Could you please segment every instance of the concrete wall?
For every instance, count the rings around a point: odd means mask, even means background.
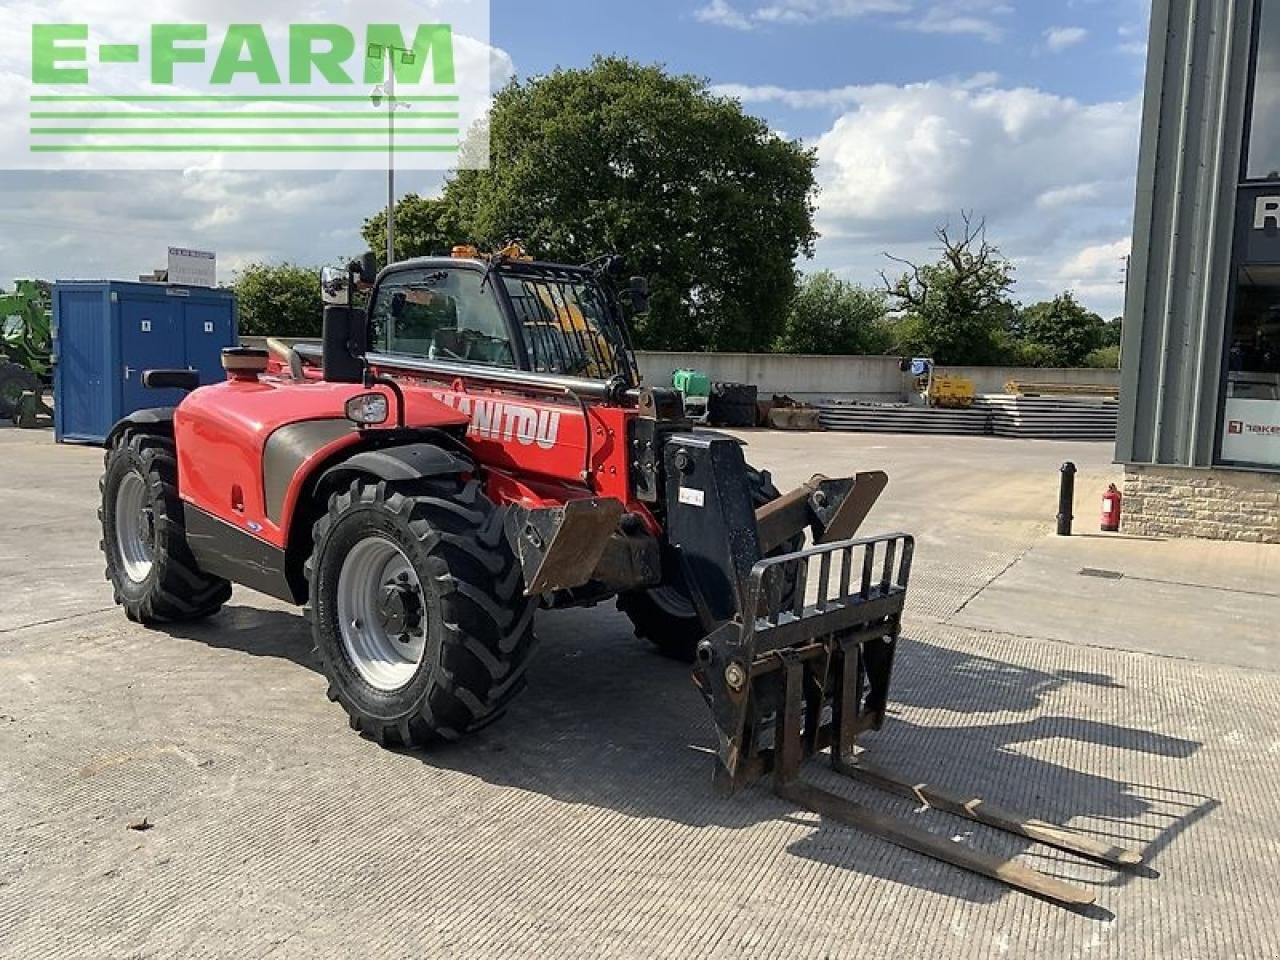
[[[756,384],[763,398],[782,393],[804,401],[834,398],[898,402],[903,400],[908,379],[899,371],[899,357],[655,352],[637,352],[638,367],[647,385],[670,385],[673,371],[684,368],[700,370],[716,381]],[[1010,379],[1025,382],[1119,386],[1119,371],[1098,369],[1048,369],[1013,367],[956,367],[939,368],[938,372],[972,379],[979,394],[1003,394]],[[245,346],[265,347],[266,337],[242,337]],[[287,343],[320,343],[319,339],[283,339]]]
[[[859,356],[831,357],[722,353],[638,352],[637,361],[645,383],[656,386],[670,385],[673,371],[683,368],[696,369],[708,375],[712,381],[737,382],[757,385],[761,395],[787,394],[799,399],[841,395],[887,400],[900,398],[904,381],[897,358]]]
[[[786,394],[798,399],[855,398],[888,401],[901,401],[907,382],[895,357],[843,356],[804,356],[761,354],[726,354],[659,352],[639,352],[636,359],[647,384],[669,385],[674,369],[692,368],[708,374],[713,381],[729,381],[756,384],[762,396]],[[1008,380],[1043,383],[1119,385],[1119,370],[1077,369],[1045,369],[1010,367],[957,367],[940,368],[938,372],[970,378],[979,393],[1003,393]]]

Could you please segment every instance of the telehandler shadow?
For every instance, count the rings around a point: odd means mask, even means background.
[[[689,826],[743,829],[784,818],[815,827],[812,833],[790,844],[790,852],[834,866],[977,902],[995,901],[1009,891],[998,883],[931,860],[795,808],[759,785],[727,799],[712,791],[714,730],[686,666],[660,657],[632,636],[626,620],[609,609],[541,613],[538,630],[542,643],[529,672],[529,687],[501,720],[463,741],[412,754],[427,765],[449,769],[498,785],[643,818],[658,818]],[[1078,717],[1046,715],[998,722],[927,725],[916,722],[920,711],[1026,713],[1036,709],[1046,695],[1074,682],[1103,689],[1120,687],[1108,676],[1035,670],[908,638],[902,645],[891,701],[893,713],[883,732],[862,739],[873,762],[907,776],[979,793],[986,799],[1057,824],[1084,817],[1089,832],[1146,851],[1148,865],[1131,874],[1094,866],[1002,832],[936,811],[920,811],[913,803],[831,774],[823,757],[806,764],[804,776],[859,802],[1007,857],[1033,852],[1023,859],[1038,870],[1094,888],[1156,875],[1152,862],[1179,834],[1218,806],[1215,799],[1149,786],[1065,766],[1034,755],[1035,745],[1063,741],[1088,746],[1064,751],[1096,770],[1105,769],[1118,750],[1175,760],[1189,758],[1200,748],[1195,741]],[[318,671],[307,622],[295,613],[233,606],[208,623],[172,631],[210,646],[289,661]],[[340,711],[334,706],[333,736],[349,735]],[[1090,907],[1082,915],[1107,920],[1107,911]]]

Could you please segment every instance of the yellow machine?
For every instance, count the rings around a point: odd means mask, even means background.
[[[955,376],[938,376],[933,377],[927,391],[927,399],[930,406],[954,409],[966,409],[973,405],[976,391],[974,383],[966,378]]]

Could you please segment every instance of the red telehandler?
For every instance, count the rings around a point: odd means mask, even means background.
[[[745,461],[740,441],[692,427],[675,392],[640,383],[622,310],[644,313],[649,293],[641,277],[620,290],[618,257],[580,266],[536,262],[514,247],[489,257],[461,247],[452,256],[396,263],[376,276],[372,256],[326,275],[323,349],[225,350],[226,382],[199,389],[188,371],[147,371],[148,386],[190,390],[177,409],[144,410],[117,424],[108,438],[101,515],[104,553],[116,600],[132,620],[148,624],[207,618],[229,599],[233,581],[305,608],[330,690],[358,732],[386,746],[416,747],[457,739],[496,720],[521,688],[534,644],[535,609],[591,604],[613,597],[641,634],[668,654],[693,660],[695,681],[711,710],[718,739],[717,782],[728,791],[769,774],[775,790],[791,801],[914,850],[1066,903],[1090,903],[1090,892],[861,807],[798,778],[804,758],[828,748],[837,770],[938,807],[1085,856],[1119,865],[1138,862],[1137,854],[995,808],[974,797],[898,780],[867,766],[854,749],[858,734],[882,727],[915,544],[908,534],[852,539],[888,482],[883,472],[835,480],[820,476],[785,496]],[[369,289],[367,310],[351,305],[357,288]]]

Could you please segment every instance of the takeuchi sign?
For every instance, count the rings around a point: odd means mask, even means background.
[[[1248,399],[1229,399],[1225,416],[1226,428],[1223,435],[1222,458],[1229,461],[1270,465],[1280,465],[1280,401]]]

